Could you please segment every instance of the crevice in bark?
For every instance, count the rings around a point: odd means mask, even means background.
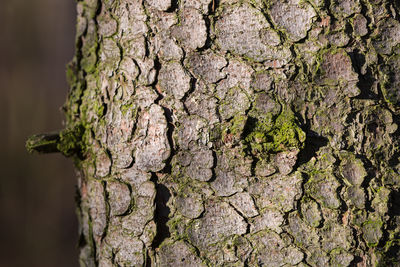
[[[176,153],[176,149],[175,144],[173,138],[173,134],[175,127],[173,119],[173,111],[170,109],[163,106],[160,106],[163,108],[167,122],[167,128],[168,126],[167,133],[167,138],[170,145],[170,155],[166,161],[165,159],[165,166],[161,172],[162,173],[171,173],[172,167],[171,162],[173,157]]]
[[[97,3],[95,14],[94,17],[96,24],[98,24],[97,17],[98,16],[102,13],[101,12],[103,6],[103,2],[99,0],[96,1]]]
[[[211,21],[209,17],[210,16],[203,15],[203,19],[205,23],[206,29],[207,29],[206,31],[207,35],[205,43],[203,47],[197,49],[199,52],[208,50],[209,49],[210,49],[213,43],[213,40],[211,38]]]
[[[170,208],[166,205],[171,196],[169,189],[165,185],[158,183],[158,179],[156,173],[152,173],[151,177],[151,181],[155,184],[156,190],[155,205],[154,220],[157,229],[156,234],[151,245],[151,248],[154,249],[158,248],[161,243],[167,238],[170,237],[170,233],[169,228],[167,225],[168,219],[170,212]]]
[[[216,151],[214,150],[212,150],[213,160],[213,166],[211,167],[212,175],[210,180],[208,180],[208,183],[210,183],[216,180],[216,171],[215,171],[217,164],[218,161]],[[203,212],[204,214],[204,211]]]
[[[242,214],[242,212],[241,212],[231,204],[232,203],[227,202],[231,208],[232,208],[243,218],[246,223],[246,233],[241,235],[243,236],[250,233],[250,229],[251,225],[249,222],[247,217]]]
[[[327,14],[332,18],[333,18],[333,16],[331,12],[330,13],[331,0],[325,0],[323,1],[324,3],[324,7],[326,12],[327,10]]]
[[[150,250],[146,249],[145,262],[144,266],[146,267],[150,267],[155,265],[152,263],[152,258],[150,256],[149,251]]]
[[[159,103],[164,97],[158,84],[158,78],[159,72],[161,68],[161,64],[159,59],[157,55],[154,60],[154,68],[156,72],[155,77],[153,84],[150,85],[153,89],[155,93],[156,93],[158,97],[155,99],[154,103],[158,105],[159,105]]]
[[[350,209],[349,205],[345,202],[343,194],[344,194],[345,190],[347,187],[341,179],[337,179],[339,183],[340,184],[336,190],[336,193],[338,197],[340,204],[339,208],[338,209],[338,214],[339,212],[338,218],[342,220],[342,222],[345,215],[346,212],[350,210]]]
[[[158,74],[160,73],[161,65],[160,61],[158,57],[157,56],[154,60],[154,69],[156,70],[156,74],[155,76],[154,83],[150,86],[152,86],[157,95],[157,97],[154,101],[158,106],[160,102],[164,97],[158,84]]]
[[[315,228],[319,229],[323,228],[323,227],[325,223],[325,219],[323,215],[321,217],[320,224],[316,227]],[[314,199],[315,203],[317,204],[318,208],[322,214],[321,209],[321,204]]]
[[[145,49],[145,58],[148,58],[152,56],[151,53],[149,43],[148,36],[152,36],[153,34],[151,27],[148,25],[147,24],[148,29],[148,33],[146,34],[149,35],[145,37],[144,47]]]
[[[171,0],[171,6],[166,10],[165,11],[165,12],[170,13],[175,13],[179,8],[179,1],[177,0]]]
[[[91,249],[91,256],[92,256],[96,266],[98,266],[97,249],[96,243],[93,232],[93,227],[92,222],[93,222],[92,218],[89,213],[88,215],[89,233],[90,244],[89,245]]]
[[[182,102],[185,112],[190,115],[190,113],[188,109],[187,108],[185,103],[188,97],[194,92],[196,87],[197,79],[190,75],[190,85],[189,90],[188,90],[180,101]]]
[[[104,181],[102,183],[104,195],[104,199],[106,207],[106,221],[105,219],[106,224],[103,231],[102,235],[100,239],[102,241],[106,237],[108,230],[109,225],[111,218],[111,208],[109,202],[109,195],[107,191],[107,183],[108,182]]]
[[[132,194],[133,194],[133,192],[132,185],[128,183],[123,182],[123,184],[127,186],[129,191],[129,193],[131,197],[130,203],[128,209],[122,214],[116,216],[121,217],[123,217],[128,215],[132,213],[133,211],[133,207],[135,207],[135,199]]]
[[[376,177],[376,171],[372,163],[366,156],[357,154],[356,157],[357,158],[361,160],[367,172],[367,176],[365,177],[363,183],[362,181],[361,187],[367,188],[372,178]]]
[[[158,82],[158,78],[159,72],[162,66],[160,60],[158,56],[155,56],[154,61],[154,68],[156,72],[155,77],[153,84],[151,84],[151,86],[156,85]]]
[[[260,10],[263,15],[269,24],[270,28],[272,29],[278,34],[282,41],[282,43],[286,43],[287,41],[286,35],[280,30],[278,28],[273,21],[270,15],[267,11],[267,10],[269,11],[270,6],[268,6],[267,2],[264,2],[264,8]],[[258,9],[254,4],[250,3],[251,6],[257,9]]]
[[[121,62],[124,56],[124,49],[119,40],[115,41],[115,42],[119,50],[119,59],[117,63],[118,63],[116,69],[119,69],[120,67]]]
[[[211,15],[215,14],[216,9],[218,8],[220,4],[220,0],[212,0],[209,5],[208,8],[208,13]]]
[[[289,224],[289,216],[291,213],[291,211],[287,212],[282,212],[283,221],[281,226],[285,226],[284,225],[288,226]],[[303,217],[299,206],[298,210],[298,214],[303,221]],[[287,234],[293,238],[294,241],[295,239],[291,234],[287,233]],[[285,233],[287,232],[283,230],[282,232],[286,232]],[[300,197],[300,199],[299,202],[301,199]]]
[[[111,255],[111,263],[113,264],[117,264],[115,262],[116,254],[114,250],[112,250]]]

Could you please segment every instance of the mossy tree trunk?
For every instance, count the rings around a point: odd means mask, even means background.
[[[54,139],[58,150],[73,157],[79,172],[78,214],[80,221],[80,262],[82,266],[393,266],[400,265],[400,198],[398,107],[400,100],[400,30],[398,1],[380,0],[291,0],[245,1],[223,0],[86,0],[77,2],[78,16],[75,57],[67,69],[71,90],[66,106],[67,129]]]

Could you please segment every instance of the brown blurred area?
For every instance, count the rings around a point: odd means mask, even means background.
[[[62,129],[63,114],[60,109],[64,102],[68,91],[65,75],[65,64],[72,59],[74,51],[75,17],[75,0],[1,0],[0,7],[0,149],[0,266],[78,266],[77,245],[77,222],[74,203],[76,178],[74,173],[72,161],[56,154],[44,155],[29,155],[25,149],[25,141],[31,134],[51,132]]]

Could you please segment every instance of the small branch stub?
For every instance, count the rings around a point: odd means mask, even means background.
[[[26,142],[26,148],[29,153],[37,152],[40,153],[51,153],[60,152],[57,147],[57,143],[58,144],[60,140],[59,133],[53,133],[49,134],[42,134],[34,135],[28,138]]]
[[[41,134],[30,136],[26,142],[26,148],[29,153],[37,152],[40,153],[52,153],[59,152],[68,157],[75,155],[79,156],[83,153],[82,137],[85,130],[83,126],[79,125],[65,130],[63,130],[58,133]]]

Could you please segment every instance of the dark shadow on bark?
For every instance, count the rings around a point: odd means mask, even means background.
[[[171,161],[173,157],[176,153],[176,148],[175,148],[173,139],[172,135],[175,128],[173,120],[173,111],[163,106],[160,106],[163,108],[165,116],[166,116],[167,124],[168,125],[167,136],[170,146],[170,154],[169,158],[165,161],[165,166],[163,170],[160,172],[165,173],[171,173],[172,166],[171,165]]]
[[[400,216],[400,192],[398,191],[392,191],[391,195],[390,193],[389,206],[389,216],[392,217],[396,216]]]
[[[360,51],[356,49],[355,50],[349,53],[349,55],[352,61],[352,64],[354,68],[358,75],[359,80],[357,84],[357,86],[360,90],[361,91],[359,95],[354,98],[361,99],[371,99],[376,100],[379,96],[371,90],[375,84],[376,80],[373,76],[372,71],[369,67],[364,71],[364,74],[361,73],[363,72],[362,68],[366,62],[366,59],[364,54],[360,53]]]
[[[218,161],[217,153],[213,150],[212,149],[213,161],[213,165],[211,169],[212,171],[212,176],[210,180],[208,182],[210,183],[216,180],[216,169]]]
[[[246,123],[243,129],[243,131],[241,135],[241,139],[244,139],[255,129],[257,121],[258,121],[256,118],[249,116],[247,119]]]
[[[171,2],[171,6],[164,12],[172,13],[176,12],[176,11],[179,7],[179,5],[178,0],[172,0]]]
[[[295,168],[296,168],[301,165],[308,162],[312,157],[316,156],[316,152],[322,147],[326,146],[328,143],[328,139],[325,137],[321,136],[316,133],[312,131],[308,131],[306,137],[304,149],[302,149],[298,155],[298,159]]]
[[[146,258],[144,266],[147,267],[151,267],[152,265],[152,261],[150,256],[149,251],[150,250],[146,249]]]
[[[209,13],[210,15],[215,14],[216,9],[219,7],[220,1],[221,0],[212,0],[209,5]]]
[[[170,233],[169,228],[166,223],[168,222],[170,211],[169,206],[168,208],[167,203],[171,196],[169,189],[164,185],[158,183],[157,175],[153,172],[151,180],[155,184],[156,188],[155,209],[154,220],[156,224],[157,228],[157,232],[154,238],[151,246],[153,249],[158,248],[161,243],[167,238],[170,237]]]
[[[211,33],[212,35],[211,28],[212,28],[210,18],[207,16],[203,16],[204,22],[205,20],[205,25],[207,29],[207,37],[204,46],[198,49],[198,51],[205,51],[211,48],[213,41],[211,38]]]
[[[191,114],[185,104],[190,95],[195,91],[196,87],[197,80],[191,73],[190,75],[190,87],[188,91],[185,94],[181,100],[182,104],[183,102],[183,107],[187,114]]]
[[[150,85],[158,96],[157,99],[155,99],[154,103],[159,104],[159,101],[164,97],[161,92],[162,91],[157,90],[157,87],[156,87],[159,81],[158,80],[159,73],[161,68],[161,64],[159,59],[157,55],[154,60],[154,68],[156,72],[155,77],[155,78],[154,82]]]
[[[388,204],[389,208],[388,215],[391,218],[387,226],[379,243],[379,248],[383,248],[382,253],[383,255],[381,259],[376,266],[382,267],[391,266],[398,266],[400,259],[400,251],[399,234],[397,234],[393,237],[391,237],[389,231],[391,230],[395,230],[397,226],[396,223],[396,219],[400,214],[400,191],[392,191],[390,195]]]
[[[398,264],[400,260],[400,246],[399,244],[395,244],[391,246],[390,246],[386,252],[385,253],[383,258],[378,262],[377,267],[392,267],[399,266]]]
[[[354,267],[359,266],[359,264],[363,263],[363,259],[359,256],[354,256],[354,258],[352,262],[351,262],[349,266]]]

